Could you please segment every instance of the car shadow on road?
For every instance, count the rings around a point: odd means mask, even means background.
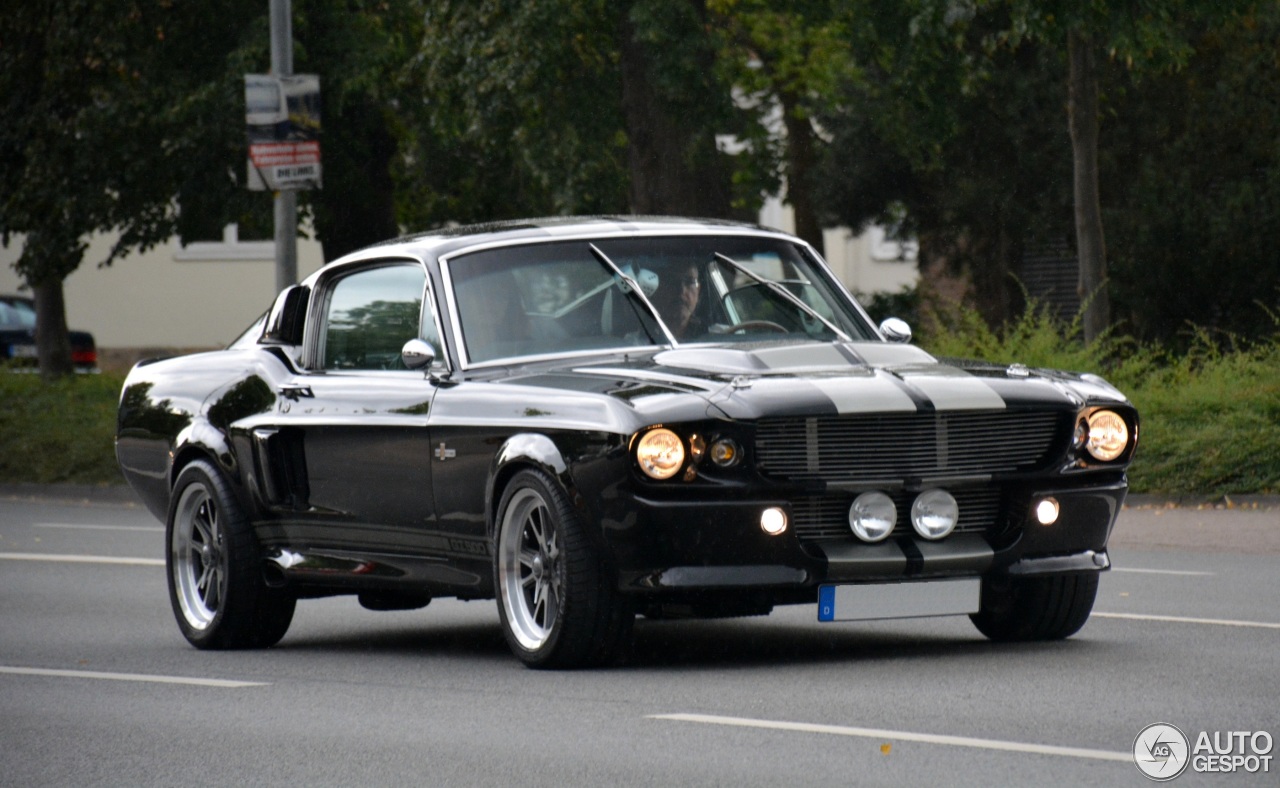
[[[962,633],[910,632],[899,626],[890,631],[857,627],[753,625],[746,621],[722,622],[642,622],[638,622],[635,643],[622,665],[633,668],[679,667],[684,668],[716,668],[729,664],[741,667],[836,663],[865,664],[891,660],[900,664],[903,660],[966,659],[988,660],[994,654],[1005,652],[1022,656],[1082,654],[1097,649],[1101,643],[1081,637],[1060,641],[1036,643],[995,643],[974,632],[972,636]]]
[[[1048,654],[1057,659],[1093,658],[1116,644],[1080,634],[1068,640],[1036,643],[995,643],[960,627],[921,623],[922,630],[912,631],[914,624],[862,625],[791,624],[763,618],[721,620],[652,621],[641,618],[636,622],[633,644],[610,670],[684,669],[717,669],[729,665],[742,668],[844,663],[864,665],[892,660],[973,660],[986,664],[993,654],[1007,653],[1024,659]],[[359,626],[314,626],[286,636],[274,650],[345,656],[355,653],[372,656],[458,659],[514,663],[497,622],[465,621],[431,622],[425,619],[408,618],[384,623],[374,619]]]

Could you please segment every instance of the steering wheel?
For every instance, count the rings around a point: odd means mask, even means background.
[[[790,333],[789,329],[775,322],[767,320],[748,320],[733,325],[728,328],[727,333],[737,333],[753,329],[761,329],[768,330],[780,333]]]

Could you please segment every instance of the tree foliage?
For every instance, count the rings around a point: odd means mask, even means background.
[[[1280,107],[1280,6],[1254,2],[1067,0],[566,0],[516,4],[492,0],[294,0],[295,69],[320,74],[323,88],[325,189],[302,197],[328,259],[405,229],[537,214],[651,212],[750,218],[765,194],[781,191],[796,210],[798,233],[817,244],[824,225],[886,223],[919,236],[922,262],[965,273],[982,312],[994,325],[1019,312],[1021,263],[1031,249],[1096,244],[1121,323],[1144,337],[1168,339],[1188,322],[1240,332],[1266,332],[1280,312],[1280,272],[1269,244],[1280,224],[1280,155],[1273,132]],[[0,16],[0,233],[25,239],[19,270],[42,302],[41,355],[57,362],[55,340],[65,334],[60,282],[81,264],[90,234],[114,231],[118,240],[105,263],[173,237],[210,236],[228,221],[252,222],[270,196],[244,191],[242,75],[268,70],[267,3],[242,0],[206,7],[156,0],[18,0]],[[1107,224],[1081,236],[1074,214],[1081,150],[1066,122],[1073,41],[1096,62],[1097,126],[1098,214]],[[742,143],[735,157],[720,150],[729,135]]]

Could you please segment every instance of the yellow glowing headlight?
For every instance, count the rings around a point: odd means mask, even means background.
[[[685,457],[685,450],[682,440],[670,429],[658,428],[649,431],[641,437],[636,446],[636,460],[645,474],[654,479],[665,480],[675,475],[683,465]]]
[[[1088,433],[1086,447],[1089,454],[1098,460],[1105,461],[1114,460],[1123,454],[1129,442],[1129,432],[1127,424],[1120,415],[1112,411],[1102,410],[1095,412],[1088,417]]]

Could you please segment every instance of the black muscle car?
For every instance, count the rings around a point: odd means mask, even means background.
[[[1121,393],[1094,375],[938,360],[913,345],[901,320],[877,328],[809,246],[790,235],[732,223],[620,217],[523,221],[445,230],[379,244],[333,263],[280,295],[261,322],[224,351],[138,364],[123,385],[116,451],[126,479],[167,528],[167,570],[173,610],[184,636],[198,648],[264,647],[285,636],[298,599],[350,593],[371,610],[418,609],[436,597],[495,598],[506,638],[517,657],[534,668],[602,664],[626,648],[635,618],[763,615],[779,604],[809,604],[820,621],[968,614],[982,634],[1001,640],[1056,639],[1074,634],[1090,614],[1137,438],[1138,414]]]

